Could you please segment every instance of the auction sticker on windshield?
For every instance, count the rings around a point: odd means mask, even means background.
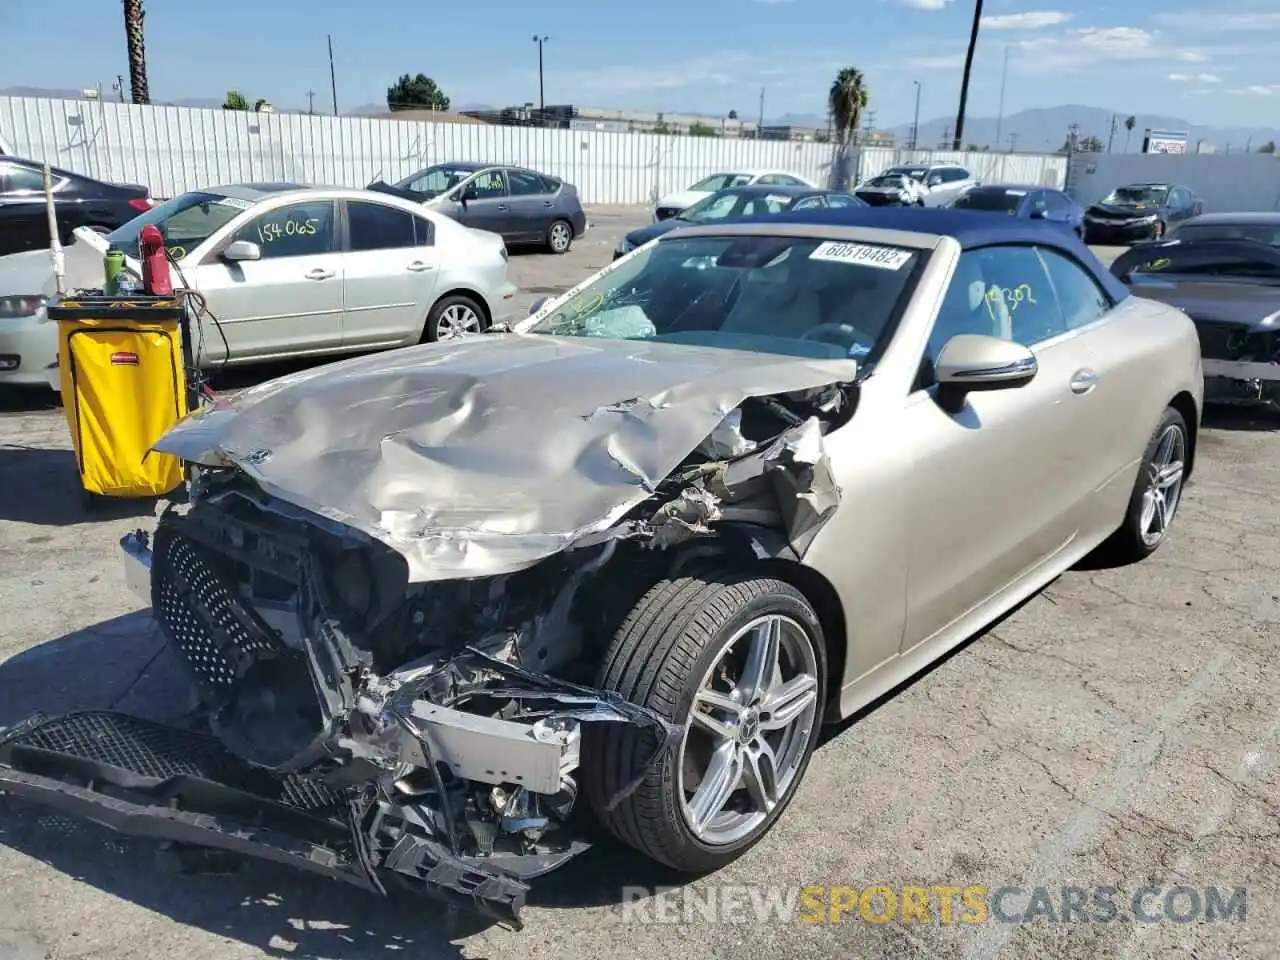
[[[911,258],[911,252],[895,248],[847,242],[827,241],[819,245],[810,255],[809,259],[832,261],[874,267],[880,269],[899,270]]]

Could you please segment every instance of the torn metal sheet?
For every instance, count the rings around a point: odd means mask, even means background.
[[[746,351],[620,340],[513,335],[494,338],[472,338],[367,356],[281,378],[243,393],[230,408],[193,415],[165,435],[154,448],[204,466],[236,466],[273,496],[382,540],[406,558],[413,582],[514,572],[562,550],[583,536],[609,527],[640,502],[746,398],[807,390],[856,378],[853,360],[818,360]]]
[[[781,435],[764,454],[767,475],[772,482],[792,545],[801,553],[817,531],[836,509],[842,493],[834,479],[824,446],[820,420],[812,417],[799,426]]]

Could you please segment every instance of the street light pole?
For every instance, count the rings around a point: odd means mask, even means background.
[[[921,84],[919,80],[913,80],[916,89],[915,94],[915,108],[912,129],[912,136],[911,147],[913,150],[918,148],[919,117],[921,90]]]
[[[551,38],[545,35],[541,36],[535,34],[532,38],[538,47],[539,100],[540,123],[545,121],[544,67],[543,52],[543,44]]]

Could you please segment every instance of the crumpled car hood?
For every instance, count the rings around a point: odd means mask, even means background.
[[[535,335],[493,335],[366,356],[280,378],[245,392],[229,407],[196,413],[167,433],[154,448],[206,466],[236,466],[273,496],[379,539],[406,557],[411,582],[515,572],[559,551],[580,537],[609,527],[640,502],[746,398],[806,390],[855,379],[853,360],[816,360],[746,351],[649,342]]]

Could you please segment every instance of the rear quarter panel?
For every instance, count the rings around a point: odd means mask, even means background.
[[[1196,423],[1188,424],[1195,431],[1203,396],[1199,341],[1190,317],[1173,307],[1131,295],[1115,307],[1106,319],[1084,332],[1092,367],[1100,374],[1095,398],[1105,409],[1106,417],[1092,421],[1100,433],[1093,439],[1097,450],[1104,451],[1112,472],[1101,476],[1098,490],[1099,524],[1114,527],[1128,500],[1140,460],[1162,412],[1181,393],[1191,394],[1197,409]]]

